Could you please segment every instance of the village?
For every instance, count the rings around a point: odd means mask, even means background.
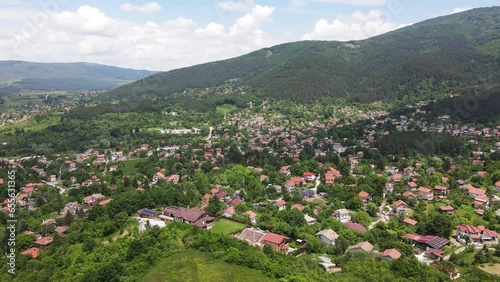
[[[297,256],[336,246],[334,253],[363,252],[391,261],[408,254],[408,248],[402,250],[380,241],[370,241],[372,229],[387,230],[399,241],[395,246],[409,246],[410,254],[426,265],[449,260],[472,248],[474,252],[492,249],[498,244],[499,221],[491,219],[500,216],[500,174],[487,165],[488,155],[500,152],[500,127],[480,128],[450,123],[445,116],[432,123],[425,119],[425,111],[420,110],[408,117],[391,118],[383,111],[336,110],[327,123],[313,118],[291,120],[280,114],[270,112],[258,113],[248,108],[225,117],[224,121],[210,132],[209,138],[198,138],[198,142],[162,145],[143,144],[138,147],[118,150],[90,150],[71,156],[31,156],[3,161],[3,166],[25,171],[37,182],[23,183],[16,198],[18,207],[34,213],[45,203],[39,192],[53,189],[64,199],[70,199],[57,214],[49,214],[32,229],[27,226],[23,234],[35,237],[34,246],[21,252],[35,258],[54,242],[54,236],[64,237],[69,227],[65,218],[87,215],[94,209],[112,205],[115,197],[131,187],[138,193],[147,193],[162,186],[180,190],[189,197],[186,206],[149,204],[133,211],[142,232],[153,226],[165,227],[170,222],[181,222],[211,231],[224,224],[230,227],[222,233],[261,248],[269,246],[276,252]],[[410,158],[388,154],[382,162],[373,156],[380,153],[375,144],[381,138],[395,133],[409,131],[433,132],[465,139],[471,155],[448,157],[435,156]],[[343,271],[321,252],[320,265],[328,272]],[[189,141],[190,130],[182,133],[165,129],[162,134],[184,134]],[[454,279],[460,276],[458,268],[446,272]],[[2,206],[7,212],[9,200],[4,199]],[[318,242],[322,244],[322,249],[313,245]],[[355,139],[341,135],[354,134]],[[311,112],[305,111],[304,116],[311,116]],[[6,180],[0,179],[1,186]]]

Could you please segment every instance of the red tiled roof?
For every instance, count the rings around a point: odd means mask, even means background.
[[[53,242],[53,238],[51,237],[44,237],[41,239],[36,241],[35,244],[43,246],[46,246],[52,243]]]
[[[367,230],[364,226],[358,223],[351,222],[347,222],[346,225],[349,228],[353,230],[362,232],[366,232]]]
[[[21,251],[21,255],[29,255],[33,258],[36,259],[40,254],[40,249],[34,247],[32,248],[31,248],[22,252]]]
[[[383,254],[384,257],[391,257],[393,259],[397,259],[401,257],[401,253],[398,250],[394,249],[388,249],[384,251]]]
[[[275,244],[279,245],[279,244],[283,243],[284,240],[288,240],[290,238],[281,235],[270,233],[269,233],[264,236],[264,241]]]

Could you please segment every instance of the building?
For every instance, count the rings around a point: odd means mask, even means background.
[[[429,200],[427,201],[433,200],[433,193],[431,189],[423,187],[419,187],[418,190],[418,198],[424,200]]]
[[[398,259],[401,257],[401,253],[398,250],[394,249],[386,249],[382,254],[382,255],[386,260],[390,261]]]
[[[368,242],[362,242],[355,245],[350,246],[347,248],[347,252],[363,252],[370,253],[373,249],[374,248],[372,244]]]
[[[331,215],[337,220],[343,223],[347,223],[347,222],[351,221],[351,218],[349,214],[350,213],[349,210],[345,209],[337,209],[339,210],[335,210]]]
[[[208,215],[202,210],[195,208],[187,208],[172,206],[173,207],[168,207],[163,210],[163,215],[167,216],[167,219],[174,221],[184,222],[184,223],[197,226],[201,228],[208,229],[212,227],[212,223],[215,218]]]
[[[142,209],[137,212],[137,213],[140,217],[153,219],[158,217],[158,213],[152,210],[148,209]]]
[[[335,242],[339,235],[333,230],[331,229],[326,229],[316,233],[316,235],[323,243],[335,245]]]

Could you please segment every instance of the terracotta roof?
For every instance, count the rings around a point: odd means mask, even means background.
[[[286,201],[282,200],[280,200],[275,203],[277,206],[281,206],[286,205]]]
[[[370,194],[365,191],[362,191],[358,193],[358,197],[359,196],[363,198],[367,198],[369,195]]]
[[[257,214],[255,212],[251,211],[246,211],[248,212],[243,213],[249,216],[247,217],[251,218],[249,219],[256,218]]]
[[[44,237],[41,239],[36,241],[35,244],[43,246],[46,246],[52,243],[53,242],[53,238],[51,237]]]
[[[384,257],[390,257],[395,260],[401,257],[401,253],[398,250],[394,249],[388,249],[384,251],[383,254]]]
[[[31,248],[22,252],[21,251],[21,255],[29,255],[33,258],[36,259],[40,254],[40,249],[38,248],[32,247],[34,248]]]
[[[427,193],[431,193],[432,191],[431,189],[424,187],[419,187],[418,190],[418,192]]]
[[[397,200],[399,201],[396,201],[394,205],[395,205],[395,207],[401,206],[402,205],[407,206],[409,205],[405,202],[401,200]]]
[[[362,232],[366,232],[367,230],[364,226],[358,223],[351,222],[347,222],[346,225],[349,228],[353,230]]]
[[[358,249],[361,249],[366,252],[371,252],[373,249],[373,245],[371,243],[367,242],[362,242],[355,245],[349,246],[347,249],[347,251]]]
[[[280,245],[279,244],[283,243],[284,240],[288,240],[290,238],[281,235],[270,233],[269,233],[264,236],[263,240],[270,243],[276,244]]]
[[[415,226],[418,222],[415,220],[408,218],[404,218],[403,222],[410,225]]]

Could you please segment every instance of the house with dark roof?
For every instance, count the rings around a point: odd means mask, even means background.
[[[137,213],[140,217],[149,218],[156,218],[158,217],[158,213],[152,210],[148,209],[142,209],[137,212]]]
[[[190,225],[194,225],[201,228],[208,229],[212,227],[212,223],[215,218],[208,215],[202,210],[195,208],[187,208],[172,206],[173,207],[168,207],[163,210],[163,215],[167,216],[167,218],[171,218],[172,220],[186,223]]]

